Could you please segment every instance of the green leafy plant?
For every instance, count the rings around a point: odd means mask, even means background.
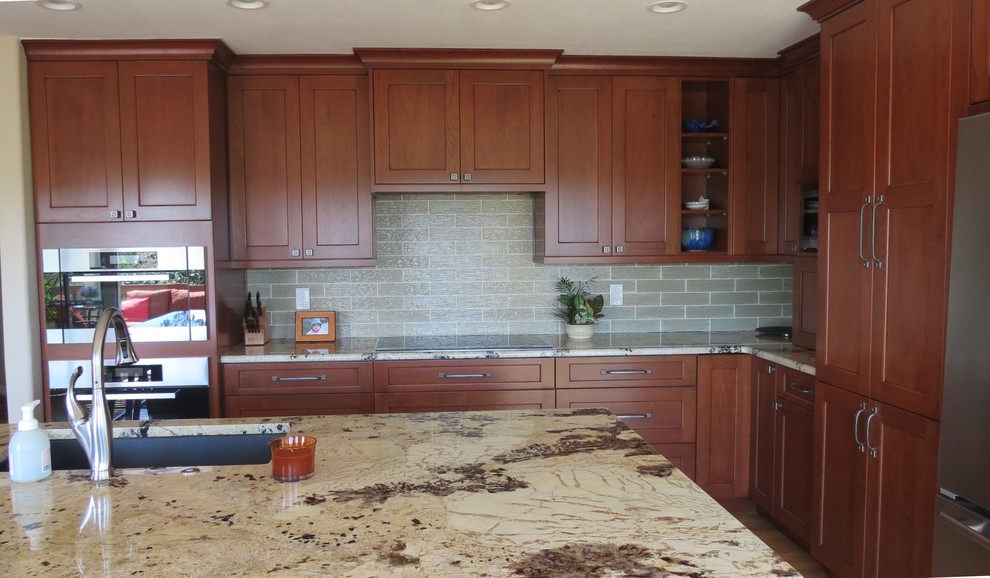
[[[555,287],[558,292],[558,309],[554,314],[572,325],[592,325],[596,323],[598,318],[605,317],[602,311],[604,304],[604,298],[602,294],[594,295],[590,292],[596,278],[585,281],[574,281],[565,277],[561,277]]]

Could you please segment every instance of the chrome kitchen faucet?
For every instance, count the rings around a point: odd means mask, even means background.
[[[74,387],[83,370],[81,365],[71,375],[66,397],[66,408],[71,427],[84,450],[91,465],[90,479],[95,482],[110,479],[112,443],[112,423],[106,396],[104,380],[104,353],[106,334],[112,324],[114,329],[117,348],[116,365],[132,365],[140,360],[134,349],[127,326],[121,311],[115,308],[106,308],[96,323],[92,354],[92,371],[93,379],[91,408],[89,412],[76,400]]]

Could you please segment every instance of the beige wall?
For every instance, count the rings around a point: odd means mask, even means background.
[[[3,367],[6,386],[9,420],[19,420],[20,406],[41,396],[40,357],[40,331],[37,318],[36,259],[27,108],[26,65],[19,38],[0,35],[0,152],[0,258],[0,293],[2,300]]]

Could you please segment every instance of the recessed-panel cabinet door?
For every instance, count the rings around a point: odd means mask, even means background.
[[[731,172],[730,229],[733,237],[731,251],[737,255],[756,255],[777,254],[777,216],[778,208],[780,83],[778,79],[751,78],[736,78],[732,85],[732,117]]]
[[[302,76],[300,80],[302,226],[304,257],[323,259],[371,258],[373,253],[372,207],[367,76]]]
[[[33,172],[37,222],[113,221],[121,219],[123,207],[122,193],[119,107],[117,62],[73,62],[32,62],[29,67],[30,113],[32,140]]]
[[[302,233],[300,224],[301,206],[299,114],[299,86],[297,76],[233,76],[229,86],[229,131],[231,239],[231,257],[236,260],[282,260],[301,257]]]

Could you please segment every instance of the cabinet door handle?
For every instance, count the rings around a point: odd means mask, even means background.
[[[327,381],[327,375],[320,375],[318,376],[308,376],[290,377],[272,376],[272,382],[289,382],[312,381]]]
[[[605,254],[611,254],[611,247],[609,246],[603,246],[602,249],[602,253]]]
[[[458,173],[456,172],[451,172],[449,176],[451,182],[458,182]]]
[[[875,406],[872,410],[866,421],[866,432],[865,436],[866,440],[866,445],[869,451],[871,457],[876,458],[878,454],[879,447],[872,445],[870,440],[871,436],[871,425],[874,418],[878,417],[879,408]]]
[[[804,387],[800,386],[795,382],[791,382],[787,385],[790,389],[802,394],[807,395],[813,395],[814,391],[814,387]]]
[[[492,378],[492,372],[488,372],[472,374],[447,374],[442,372],[438,374],[438,379],[460,379],[483,378]]]
[[[124,213],[125,218],[129,219],[133,219],[136,218],[136,211],[132,210],[125,210]]]
[[[310,248],[306,248],[304,251],[304,256],[308,257],[312,257],[314,254],[314,250]]]
[[[783,403],[776,401],[775,401],[771,404],[772,410],[777,411],[783,408]]]
[[[121,218],[121,212],[117,210],[110,210],[109,213],[109,218],[113,219],[117,219]]]
[[[879,195],[876,202],[873,206],[872,212],[871,239],[871,247],[872,257],[875,263],[877,269],[882,268],[883,262],[877,255],[876,242],[877,235],[876,232],[877,210],[884,201],[883,195]]]
[[[615,248],[615,252],[618,254],[620,254],[624,252],[624,246],[622,245],[617,245]]]
[[[867,196],[864,200],[863,204],[861,205],[859,217],[859,256],[865,269],[870,267],[870,260],[865,256],[863,251],[864,221],[866,208],[870,205],[871,197]]]
[[[611,370],[601,369],[601,375],[652,375],[652,369],[634,370]]]
[[[472,173],[464,173],[463,175],[463,179],[465,182],[469,182],[472,181]]]
[[[854,417],[854,439],[857,446],[858,451],[863,452],[865,451],[865,444],[860,440],[859,429],[860,418],[862,414],[866,411],[866,402],[860,404],[860,409],[856,413]]]
[[[299,257],[301,256],[301,252],[300,249],[292,249],[290,253],[292,257]]]
[[[616,416],[619,420],[636,419],[652,419],[653,415],[650,411],[642,414],[625,414]]]
[[[776,372],[776,367],[772,365],[767,365],[766,367],[766,371],[768,374],[772,374]]]

